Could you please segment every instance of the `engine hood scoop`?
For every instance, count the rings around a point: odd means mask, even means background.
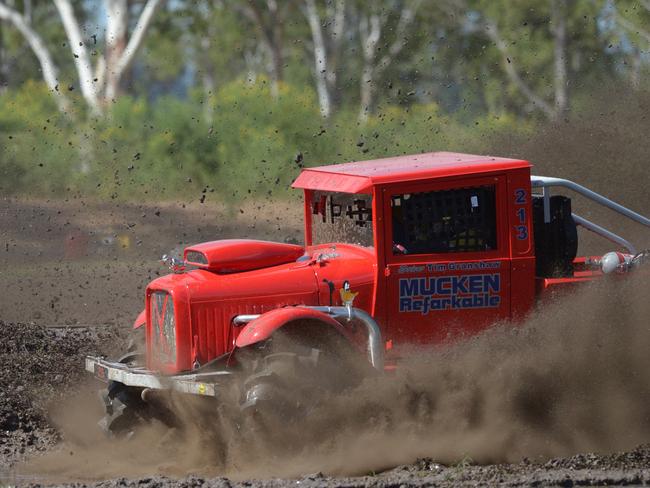
[[[293,262],[303,255],[305,251],[303,246],[258,240],[242,239],[229,239],[202,243],[188,247],[184,252],[184,259],[187,264],[219,273],[226,274],[254,270]]]

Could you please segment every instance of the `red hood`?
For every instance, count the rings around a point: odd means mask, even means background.
[[[222,274],[242,272],[284,264],[296,261],[305,251],[303,247],[296,245],[258,240],[242,239],[230,239],[207,242],[191,246],[185,249],[184,258],[188,264]]]

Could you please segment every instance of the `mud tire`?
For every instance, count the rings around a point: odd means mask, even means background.
[[[125,436],[129,437],[133,435],[137,426],[148,420],[147,410],[147,406],[141,399],[141,388],[128,387],[120,383],[115,382],[111,382],[107,389],[99,392],[105,410],[105,414],[98,424],[104,433],[110,437],[121,437]]]
[[[320,351],[313,349],[309,355],[301,355],[294,352],[273,353],[262,357],[253,369],[253,373],[246,378],[243,383],[243,393],[240,405],[242,412],[252,415],[269,415],[287,420],[304,415],[314,401],[309,399],[322,392],[313,382],[318,370],[318,358]]]
[[[303,427],[313,427],[314,420],[319,417],[318,410],[333,401],[336,396],[360,383],[373,370],[363,355],[351,349],[350,344],[338,336],[322,334],[323,328],[319,323],[302,324],[270,339],[269,344],[263,345],[246,360],[244,380],[240,384],[240,408],[246,432],[254,432],[258,434],[283,432],[283,442],[291,437],[290,430],[294,430],[297,437],[304,437]],[[267,440],[269,436],[263,435]]]
[[[130,387],[118,382],[110,381],[107,388],[98,392],[105,413],[98,423],[101,430],[109,437],[130,437],[134,434],[136,427],[146,421],[150,420],[149,407],[141,398],[143,388]],[[140,353],[131,351],[117,359],[122,364],[137,364],[143,359]]]

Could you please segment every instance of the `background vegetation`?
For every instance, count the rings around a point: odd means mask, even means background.
[[[597,149],[605,138],[618,138],[627,145],[648,130],[644,106],[650,71],[650,2],[643,0],[536,0],[516,2],[504,0],[246,0],[214,1],[111,0],[49,1],[0,1],[0,195],[24,194],[47,198],[83,196],[111,199],[169,199],[237,201],[249,197],[283,196],[300,167],[435,150],[496,153],[548,160],[560,158],[587,168],[605,156]],[[637,152],[633,164],[622,172],[622,178],[646,177],[645,153]],[[580,134],[593,145],[591,153],[576,153],[569,135]],[[617,132],[616,125],[632,118],[639,123],[631,134]],[[143,29],[148,8],[152,17]]]

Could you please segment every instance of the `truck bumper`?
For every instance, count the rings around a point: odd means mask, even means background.
[[[182,393],[204,396],[219,397],[220,393],[233,378],[233,374],[227,371],[223,371],[177,375],[173,376],[163,376],[142,367],[133,367],[122,363],[110,361],[100,357],[87,356],[85,360],[85,369],[103,382],[114,381],[129,386],[161,390],[172,390]]]

